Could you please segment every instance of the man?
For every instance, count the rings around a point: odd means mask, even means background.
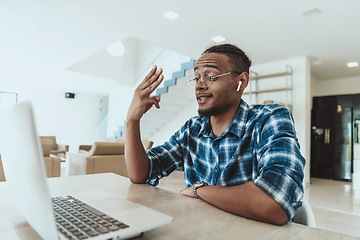
[[[140,119],[154,104],[158,109],[160,100],[159,96],[149,96],[163,80],[162,69],[155,66],[145,78],[135,91],[132,102],[128,110],[125,148],[127,166],[130,178],[133,183],[148,183],[155,186],[161,178],[168,175],[178,167],[184,167],[185,183],[187,187],[179,193],[189,197],[196,197],[224,210],[247,218],[279,225],[287,223],[294,215],[301,202],[303,195],[303,188],[302,184],[305,161],[300,152],[291,114],[289,110],[279,105],[259,105],[250,107],[240,98],[249,81],[249,70],[251,62],[242,50],[233,45],[227,44],[213,46],[207,49],[196,62],[194,70],[195,77],[187,79],[189,84],[194,83],[199,115],[190,119],[165,143],[151,149],[146,153],[142,146],[140,136]]]

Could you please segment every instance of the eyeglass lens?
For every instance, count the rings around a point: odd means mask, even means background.
[[[187,78],[187,85],[191,88],[195,89],[196,87],[197,82],[200,81],[201,85],[205,87],[210,87],[213,81],[211,75],[208,73],[198,78],[192,76]]]

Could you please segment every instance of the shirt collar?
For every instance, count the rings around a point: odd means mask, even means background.
[[[245,131],[245,128],[247,120],[249,110],[249,106],[248,105],[245,101],[241,100],[241,102],[236,114],[233,120],[226,131],[230,132],[236,135],[240,138],[244,135]]]
[[[210,137],[210,136],[212,133],[210,123],[210,119],[207,117],[202,117],[201,120],[202,118],[201,128],[198,134],[198,137],[202,137],[200,136],[206,137]]]
[[[233,120],[230,124],[228,128],[220,137],[224,135],[228,132],[230,132],[236,135],[240,138],[242,137],[245,131],[246,120],[248,115],[249,107],[247,103],[245,101],[241,100],[241,102],[239,106],[235,116]],[[199,132],[198,137],[210,137],[212,134],[210,122],[210,120],[207,116],[202,118],[203,121],[201,125],[201,128]]]

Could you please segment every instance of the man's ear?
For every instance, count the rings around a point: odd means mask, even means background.
[[[238,79],[239,82],[237,86],[237,91],[241,91],[242,92],[247,86],[249,82],[249,78],[250,78],[248,73],[246,72],[242,72],[238,77],[239,81]]]

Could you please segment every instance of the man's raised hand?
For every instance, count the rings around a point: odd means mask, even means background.
[[[129,108],[127,117],[127,121],[136,120],[134,121],[139,121],[145,112],[146,113],[154,104],[156,108],[160,108],[159,101],[160,103],[160,97],[156,96],[150,97],[151,93],[160,85],[164,78],[163,74],[163,69],[156,66],[154,66],[149,73],[135,90],[132,101]]]

